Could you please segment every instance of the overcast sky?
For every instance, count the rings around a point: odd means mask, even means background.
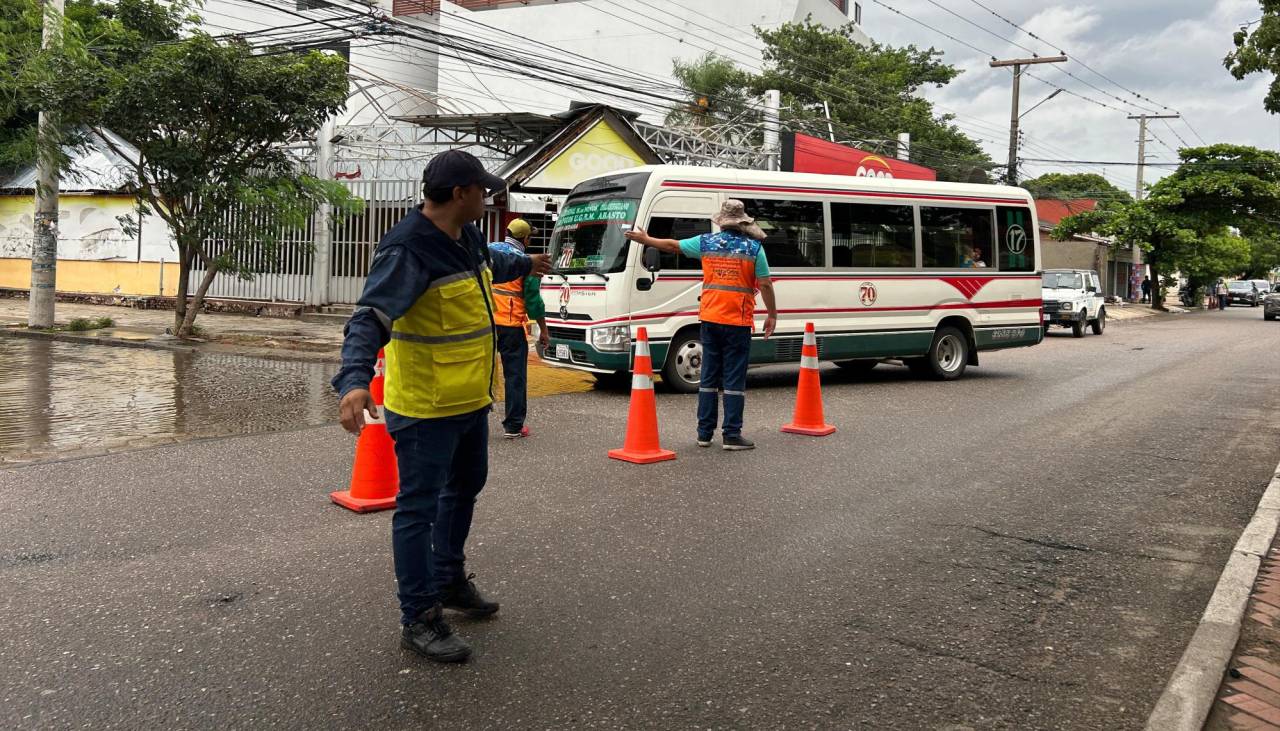
[[[1000,36],[1048,56],[1060,49],[1124,86],[1184,114],[1192,127],[1210,143],[1229,142],[1275,149],[1280,145],[1280,119],[1262,111],[1269,75],[1255,75],[1237,82],[1221,64],[1232,47],[1232,34],[1241,24],[1261,17],[1258,0],[1086,0],[1080,3],[1049,0],[976,0],[1056,46],[1047,46],[1014,29],[970,0],[884,0],[898,10],[1002,58],[1026,57],[1029,52],[963,21],[938,7],[945,7]],[[1007,159],[1011,74],[1008,69],[990,69],[987,56],[895,14],[873,0],[863,0],[864,27],[875,40],[893,45],[933,46],[946,52],[946,60],[965,71],[954,83],[926,95],[959,115],[958,123],[972,136],[980,138],[995,160]],[[1137,122],[1126,119],[1126,114],[1062,94],[1022,118],[1030,149],[1024,149],[1021,157],[1136,162]],[[1139,114],[1108,94],[1159,110],[1158,106],[1142,102],[1075,62],[1060,65],[1084,81],[1069,78],[1053,65],[1042,65],[1031,72],[1069,90]],[[1175,120],[1172,131],[1162,122],[1151,122],[1152,132],[1172,148],[1200,142],[1188,126]],[[1053,93],[1050,86],[1028,79],[1023,82],[1023,110]],[[1110,167],[1106,177],[1132,191],[1135,174],[1134,167]],[[1160,161],[1176,159],[1171,149],[1149,139],[1148,158]],[[1023,175],[1036,175],[1062,166],[1026,166]],[[1149,167],[1148,181],[1168,171]],[[1066,172],[1102,172],[1097,167]],[[1091,89],[1083,81],[1109,93]]]

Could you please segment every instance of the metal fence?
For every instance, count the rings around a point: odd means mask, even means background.
[[[262,300],[267,301],[304,301],[309,291],[313,259],[314,219],[302,228],[279,228],[279,243],[269,247],[261,243],[246,243],[235,233],[251,219],[257,225],[265,215],[262,211],[233,209],[223,212],[223,224],[229,233],[225,238],[205,239],[205,249],[210,257],[230,257],[239,265],[255,273],[252,279],[244,279],[232,272],[223,271],[216,276],[207,293],[207,297]],[[194,292],[205,275],[203,265],[192,268],[189,284],[190,291]]]
[[[328,297],[331,303],[354,304],[360,296],[377,243],[386,232],[405,216],[407,211],[418,202],[420,195],[420,182],[412,180],[355,180],[345,182],[352,194],[366,201],[365,211],[359,215],[336,218],[333,228]]]
[[[230,272],[219,272],[208,292],[209,297],[267,301],[308,302],[316,282],[314,242],[318,213],[302,228],[280,231],[281,244],[269,247],[260,242],[247,242],[235,235],[238,222],[263,217],[262,211],[240,208],[227,211],[224,215],[225,228],[231,232],[226,238],[205,240],[210,256],[232,255],[237,263],[256,273],[251,279],[243,279]],[[342,182],[353,195],[365,201],[365,210],[359,215],[335,216],[331,226],[331,248],[327,303],[354,304],[360,296],[378,240],[418,202],[420,182],[415,180],[351,180]],[[204,267],[193,267],[190,282],[191,291],[195,290],[205,273]]]

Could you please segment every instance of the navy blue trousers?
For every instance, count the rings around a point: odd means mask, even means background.
[[[723,390],[724,412],[722,436],[732,437],[741,436],[745,403],[746,376],[751,344],[752,328],[747,326],[734,326],[702,321],[700,334],[703,352],[698,403],[698,437],[708,441],[713,435],[717,424],[719,395]]]
[[[488,465],[488,407],[462,416],[418,420],[392,433],[399,467],[400,485],[392,526],[393,552],[403,624],[409,624],[437,602],[444,587],[464,575],[464,546],[470,530],[476,499],[486,482]]]

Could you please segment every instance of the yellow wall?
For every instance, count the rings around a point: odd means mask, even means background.
[[[85,261],[60,259],[57,263],[57,292],[134,295],[175,295],[178,279],[178,264],[165,262],[164,267],[163,293],[160,289],[160,262]],[[0,288],[28,289],[30,285],[31,267],[29,259],[0,258]]]

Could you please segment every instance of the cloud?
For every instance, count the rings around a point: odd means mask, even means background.
[[[1044,44],[1018,31],[972,2],[945,0],[942,4],[965,19],[957,18],[925,0],[901,0],[891,3],[899,10],[984,51],[998,54],[1029,55],[1011,41],[1046,55],[1062,49],[1073,60],[1059,68],[1044,66],[1031,70],[1034,75],[1070,91],[1125,110],[1113,111],[1064,93],[1025,116],[1021,123],[1027,139],[1021,157],[1108,161],[1136,161],[1137,122],[1128,119],[1129,114],[1164,111],[1164,105],[1186,114],[1186,122],[1152,122],[1148,152],[1160,160],[1174,160],[1174,147],[1201,144],[1192,127],[1209,142],[1228,142],[1273,148],[1280,146],[1280,120],[1261,109],[1270,75],[1256,75],[1237,82],[1221,63],[1232,47],[1231,36],[1240,24],[1261,17],[1258,0],[1128,0],[1081,5],[1065,2],[1029,2],[1017,0],[982,0],[984,4],[1045,40]],[[947,88],[926,92],[930,99],[960,115],[956,123],[983,143],[996,161],[1007,157],[1011,85],[1010,71],[988,68],[987,59],[968,47],[874,5],[864,6],[864,28],[876,40],[894,45],[934,46],[947,52],[944,59],[966,71]],[[1025,77],[1021,108],[1025,111],[1053,91],[1050,86]],[[1132,189],[1135,170],[1129,166],[1104,168],[1109,180]],[[1101,172],[1104,167],[1057,166],[1066,172]],[[1028,175],[1052,171],[1054,165],[1028,164]],[[1146,177],[1151,180],[1169,172],[1152,168]]]

